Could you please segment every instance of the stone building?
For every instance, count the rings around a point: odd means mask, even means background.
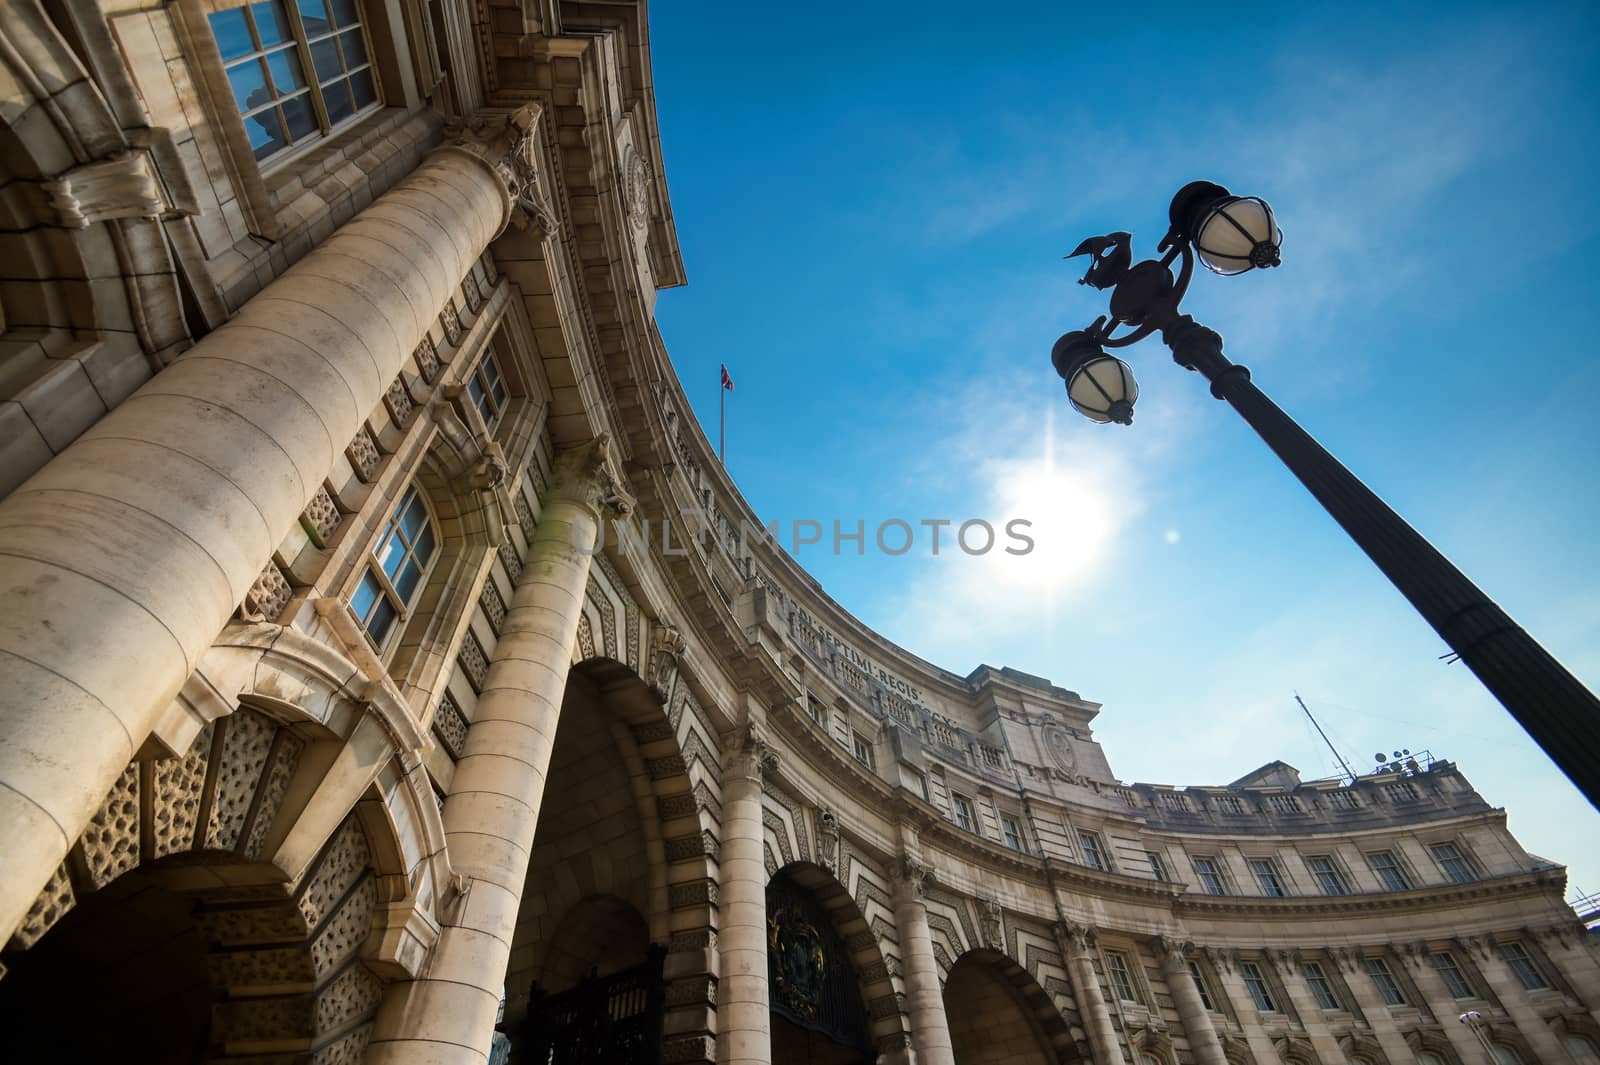
[[[656,291],[685,282],[658,143],[644,0],[4,0],[0,10],[0,779],[0,1010],[8,1061],[448,1063],[561,1061],[1421,1065],[1595,1061],[1600,1037],[1600,951],[1562,900],[1564,871],[1525,852],[1452,764],[1420,763],[1352,783],[1305,781],[1279,763],[1226,786],[1124,785],[1092,735],[1098,705],[1035,676],[984,666],[963,677],[918,660],[860,625],[768,541],[693,421],[652,316]]]

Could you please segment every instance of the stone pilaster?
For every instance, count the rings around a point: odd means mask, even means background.
[[[894,911],[899,940],[913,1044],[918,1065],[954,1065],[953,1045],[946,1016],[923,894],[930,872],[920,861],[907,857],[902,859],[894,887]]]
[[[1388,1007],[1384,1004],[1371,976],[1365,969],[1363,954],[1357,949],[1345,948],[1328,953],[1336,958],[1347,973],[1347,984],[1361,1012],[1372,1032],[1372,1036],[1386,1055],[1392,1060],[1404,1061],[1411,1057],[1412,1053],[1398,1029]]]
[[[767,877],[763,858],[762,775],[776,764],[776,754],[767,746],[755,721],[748,721],[728,745],[723,770],[719,903],[720,977],[718,987],[717,1061],[723,1065],[768,1065],[771,1061],[765,896]]]
[[[1056,926],[1057,939],[1067,959],[1067,966],[1074,993],[1089,1041],[1091,1054],[1095,1065],[1120,1065],[1123,1060],[1116,1031],[1093,964],[1096,936],[1094,928],[1065,922]]]
[[[1471,1063],[1482,1054],[1482,1048],[1467,1027],[1459,1022],[1459,1017],[1467,1008],[1458,1004],[1432,963],[1429,948],[1423,943],[1401,945],[1397,949],[1427,1007],[1433,1014],[1460,1060]]]
[[[1164,977],[1192,1052],[1198,1065],[1226,1065],[1226,1059],[1210,1015],[1203,1002],[1188,966],[1187,952],[1192,945],[1163,936],[1157,938],[1155,945],[1160,958]]]
[[[1490,989],[1540,1062],[1565,1060],[1566,1052],[1561,1042],[1541,1016],[1531,994],[1525,990],[1507,962],[1500,955],[1497,944],[1490,936],[1474,937],[1467,945],[1477,954],[1480,970]],[[1531,943],[1525,943],[1531,954],[1538,962]]]
[[[574,647],[599,526],[607,512],[620,515],[631,509],[631,500],[619,489],[608,459],[609,438],[605,434],[560,456],[496,645],[442,814],[452,865],[466,880],[455,916],[445,924],[424,977],[389,989],[365,1059],[372,1065],[475,1065],[487,1059]]]
[[[435,152],[404,180],[319,245],[175,363],[163,370],[0,503],[0,692],[0,847],[7,873],[0,881],[0,942],[9,936],[224,624],[245,599],[277,544],[301,514],[451,293],[493,238],[524,207],[525,185],[510,189],[504,173],[525,165],[536,110],[494,120],[469,152],[455,147]]]
[[[1272,953],[1283,988],[1301,1021],[1308,1039],[1321,1060],[1338,1061],[1345,1054],[1323,1019],[1323,1013],[1304,977],[1304,957],[1299,950],[1280,949]]]

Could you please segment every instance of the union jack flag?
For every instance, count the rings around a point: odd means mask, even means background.
[[[721,387],[726,390],[731,391],[735,389],[734,383],[725,364],[721,364]]]

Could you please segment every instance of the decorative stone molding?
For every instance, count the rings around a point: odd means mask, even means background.
[[[475,690],[481,691],[487,676],[489,662],[482,646],[478,639],[469,629],[463,639],[461,648],[458,654],[458,662],[464,674]]]
[[[932,882],[932,868],[920,860],[909,856],[902,856],[893,872],[897,882],[904,885],[914,898],[921,898],[925,896]]]
[[[976,901],[980,934],[984,945],[995,950],[1003,950],[1003,910],[998,900],[990,897],[979,897]]]
[[[239,611],[241,619],[248,622],[276,622],[291,598],[292,589],[286,577],[274,560],[269,559],[264,569],[252,584]]]
[[[818,862],[830,872],[837,874],[837,853],[840,834],[837,816],[830,807],[824,805],[817,808],[815,816]]]
[[[453,296],[449,297],[440,312],[440,322],[447,341],[452,347],[458,345],[461,339],[463,330]]]
[[[482,305],[483,299],[478,280],[474,272],[469,271],[463,280],[462,287],[465,300],[468,310],[475,314],[479,311]]]
[[[454,698],[447,691],[440,701],[434,715],[433,728],[446,750],[454,760],[459,760],[463,753],[468,731],[468,724]]]
[[[1060,924],[1064,943],[1075,958],[1091,956],[1097,945],[1097,933],[1093,927],[1068,921]]]
[[[175,213],[175,207],[157,173],[156,165],[149,150],[124,151],[108,159],[75,167],[44,185],[62,225],[68,228],[84,228],[95,223],[124,218],[156,218]]]
[[[392,380],[384,396],[385,404],[395,425],[401,429],[405,428],[414,405],[402,371]]]
[[[320,548],[326,548],[330,543],[342,520],[342,515],[335,504],[331,495],[326,486],[320,486],[309,502],[302,516],[302,525],[314,545]]]
[[[1194,948],[1194,943],[1163,935],[1159,935],[1154,938],[1154,943],[1158,956],[1165,965],[1183,967],[1187,965],[1188,955]]]
[[[1236,959],[1236,952],[1231,948],[1225,947],[1205,946],[1200,948],[1200,953],[1219,971],[1233,972]]]
[[[510,578],[513,585],[519,584],[523,569],[523,562],[512,542],[508,541],[501,544],[498,550],[499,557]]]
[[[490,579],[486,581],[478,603],[492,629],[499,635],[507,612],[507,606],[494,580]]]
[[[345,453],[359,479],[365,483],[372,481],[381,458],[369,428],[364,422],[347,447]]]
[[[431,336],[425,335],[414,350],[413,357],[424,379],[431,384],[436,380],[439,369],[439,362],[437,350]]]
[[[439,150],[464,153],[489,166],[499,179],[504,197],[504,218],[502,229],[509,224],[521,230],[531,225],[544,236],[554,235],[560,228],[559,218],[548,205],[542,192],[538,164],[538,127],[543,111],[537,104],[529,103],[511,112],[481,113],[464,123],[453,123],[446,131],[451,140]]]
[[[661,619],[653,629],[647,682],[663,703],[670,699],[679,671],[681,659],[687,647],[687,642],[678,628]],[[522,506],[526,506],[519,493],[518,499]]]
[[[724,770],[726,778],[742,777],[760,784],[765,773],[776,770],[779,759],[778,753],[767,743],[764,734],[755,722],[747,719],[725,746]]]
[[[649,188],[651,180],[651,168],[630,145],[622,169],[623,196],[629,221],[638,230],[648,226],[650,219]]]
[[[632,514],[636,500],[625,488],[612,460],[611,452],[612,440],[609,432],[603,431],[588,442],[566,450],[555,461],[550,492],[551,498],[574,502],[594,510],[598,519],[608,514],[616,518],[625,518]]]

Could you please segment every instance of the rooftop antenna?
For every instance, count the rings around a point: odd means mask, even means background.
[[[1351,783],[1355,783],[1357,779],[1356,775],[1351,771],[1348,765],[1329,739],[1326,734],[1309,709],[1299,695],[1295,693],[1294,698],[1335,757],[1349,779]]]

